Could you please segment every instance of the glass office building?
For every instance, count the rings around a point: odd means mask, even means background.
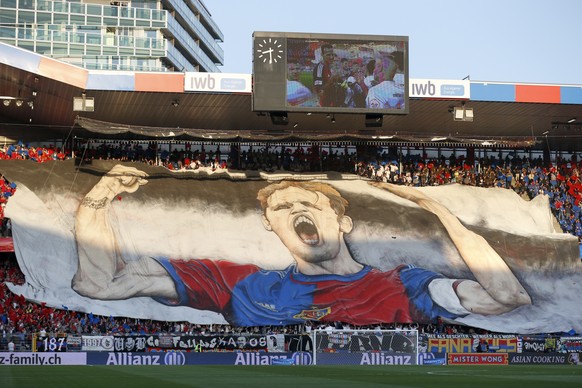
[[[89,0],[81,1],[21,0],[0,0],[0,42],[23,48],[40,54],[85,68],[95,70],[140,71],[219,72],[218,66],[223,65],[224,53],[219,44],[223,41],[223,35],[201,0],[145,0],[119,1]]]

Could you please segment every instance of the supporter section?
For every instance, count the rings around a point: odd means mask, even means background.
[[[539,198],[541,202],[549,201],[549,208],[564,231],[579,237],[579,181],[576,160],[559,158],[552,164],[543,164],[541,159],[519,158],[514,157],[501,159],[490,157],[471,164],[463,157],[455,158],[451,156],[438,158],[400,157],[380,153],[375,160],[360,160],[353,147],[346,147],[340,152],[338,148],[329,153],[344,166],[335,170],[358,173],[345,175],[315,174],[311,171],[320,171],[323,153],[319,153],[319,162],[312,165],[313,149],[292,145],[272,151],[265,147],[244,150],[245,168],[233,168],[231,155],[222,159],[222,152],[209,151],[204,158],[201,147],[197,146],[190,160],[197,160],[200,165],[189,167],[180,153],[168,152],[161,164],[158,154],[150,160],[129,156],[135,144],[116,143],[112,146],[104,143],[99,148],[106,154],[86,154],[73,161],[70,156],[61,157],[70,161],[33,164],[29,162],[0,161],[0,166],[5,177],[5,186],[14,191],[19,183],[41,193],[46,187],[62,185],[77,179],[80,170],[94,176],[93,182],[111,166],[120,160],[143,160],[147,166],[134,163],[138,168],[146,168],[160,183],[169,177],[189,178],[195,176],[207,185],[207,178],[252,179],[257,188],[266,171],[276,174],[302,173],[310,178],[339,180],[338,186],[343,188],[373,180],[387,181],[420,187],[427,186],[439,186],[455,183],[476,187],[490,187],[514,191],[525,201]],[[569,267],[579,271],[577,246],[574,254],[571,242],[557,240],[542,248],[527,243],[523,258],[513,258],[516,266],[531,265],[535,268],[564,270]],[[15,294],[17,304],[27,305],[29,310],[39,305],[54,317],[57,311],[68,315],[68,305],[51,303],[51,307],[40,303],[28,302]],[[222,189],[208,190],[208,186],[204,191],[212,193],[211,197],[227,207],[231,206],[225,198],[234,196],[225,195]],[[368,201],[355,197],[350,200],[352,206],[363,213],[370,207]],[[180,200],[176,193],[181,190],[158,184],[170,200]],[[291,154],[290,158],[295,164],[295,169],[276,164],[286,153]],[[490,240],[502,251],[512,245],[505,239],[500,242],[494,235]],[[79,316],[90,314],[93,320],[99,315],[99,323],[108,314],[86,312],[74,313]],[[508,250],[512,254],[520,250],[518,245]],[[90,187],[88,183],[79,183],[80,189]],[[180,187],[184,180],[179,178],[174,186]],[[225,230],[222,226],[213,225],[222,234]],[[519,241],[518,234],[512,235],[512,242]],[[254,201],[253,195],[248,194],[245,200]],[[124,318],[132,322],[141,322],[136,318]],[[561,331],[569,331],[567,327],[557,326]],[[167,323],[162,325],[166,329],[175,324]],[[164,165],[166,169],[151,166],[159,164]],[[52,160],[59,159],[52,151]],[[454,325],[457,329],[471,327]],[[29,154],[21,159],[32,159]],[[526,224],[519,227],[525,228],[532,225]],[[114,321],[123,318],[113,316]],[[552,228],[546,225],[549,234]],[[475,225],[476,230],[480,230],[481,226]],[[546,332],[552,330],[541,330],[535,332]],[[180,329],[188,323],[181,323]],[[118,199],[123,202],[125,196]],[[512,220],[505,220],[510,225]],[[35,161],[46,161],[39,158]]]

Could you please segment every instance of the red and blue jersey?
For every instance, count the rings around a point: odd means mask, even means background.
[[[438,316],[453,319],[457,316],[442,308],[431,299],[427,286],[432,280],[444,277],[440,274],[411,266],[401,266],[386,272],[367,266],[357,273],[348,275],[307,275],[300,273],[294,264],[283,270],[265,270],[251,264],[239,264],[224,260],[181,260],[162,258],[157,260],[162,264],[174,281],[178,296],[177,300],[156,299],[164,304],[186,306],[221,313],[229,323],[238,326],[287,325],[303,323],[307,320],[327,322],[339,321],[357,325],[363,325],[394,322],[406,323],[435,321]]]

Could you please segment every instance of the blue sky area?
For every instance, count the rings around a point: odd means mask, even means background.
[[[369,0],[363,1],[325,0],[202,0],[224,34],[225,60],[221,72],[252,74],[252,31],[270,31],[408,36],[410,44],[410,78],[461,79],[467,76],[476,81],[582,85],[582,0],[482,0],[457,1],[441,0]]]

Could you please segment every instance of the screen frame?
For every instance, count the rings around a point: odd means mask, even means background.
[[[253,34],[253,77],[252,110],[260,112],[291,112],[348,114],[353,113],[389,115],[394,115],[409,114],[409,84],[410,80],[409,73],[409,40],[408,36],[384,35],[363,35],[341,34],[312,33],[274,32],[255,32]],[[287,96],[288,82],[290,77],[288,40],[304,40],[306,45],[312,43],[324,42],[334,44],[370,45],[375,44],[381,45],[392,44],[404,48],[403,62],[404,82],[404,108],[379,108],[357,107],[327,106],[308,106],[290,105]],[[267,41],[276,41],[283,49],[282,59],[277,63],[265,63],[264,56],[260,59],[258,53],[261,44]]]

